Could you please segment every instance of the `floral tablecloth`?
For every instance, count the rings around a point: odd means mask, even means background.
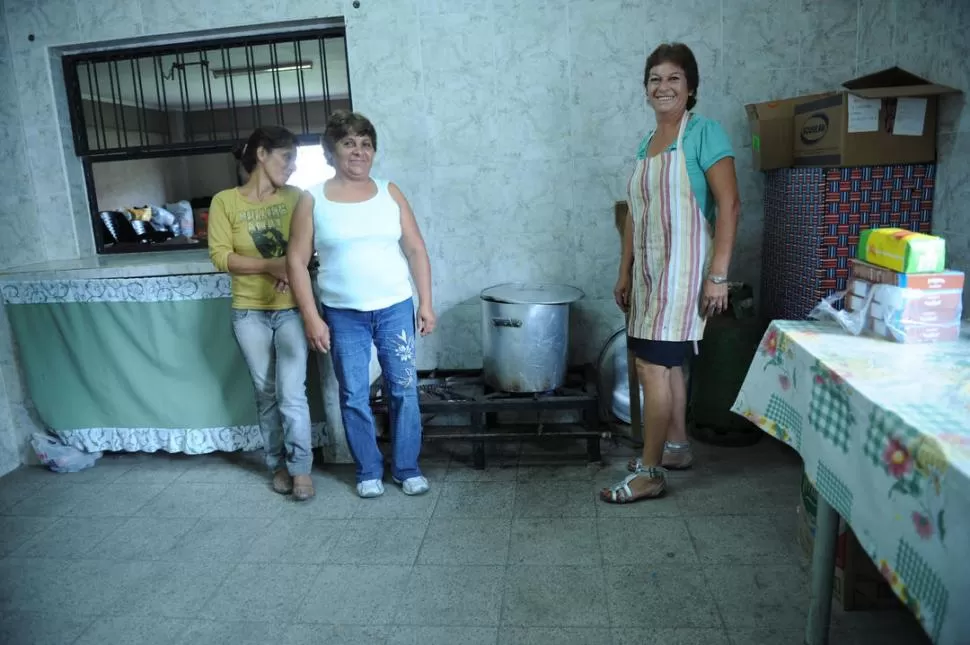
[[[819,492],[848,523],[901,600],[913,611],[934,643],[945,645],[970,644],[970,325],[965,324],[960,339],[954,343],[903,345],[876,338],[851,336],[832,323],[775,321],[768,329],[732,410],[797,450],[804,460],[806,473]]]

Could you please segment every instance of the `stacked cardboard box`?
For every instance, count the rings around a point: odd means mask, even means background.
[[[865,233],[858,247],[858,258],[851,261],[851,275],[845,302],[846,310],[864,315],[866,331],[899,342],[911,343],[953,341],[959,337],[962,311],[962,294],[966,276],[961,271],[944,271],[945,243],[940,237],[916,234],[898,229],[882,229]]]
[[[855,257],[859,235],[869,228],[894,227],[927,233],[931,230],[936,151],[937,97],[956,91],[895,67],[843,83],[844,91],[802,96],[746,106],[751,128],[754,168],[767,172],[761,295],[764,316],[773,319],[804,319],[819,301],[847,287],[850,259]]]

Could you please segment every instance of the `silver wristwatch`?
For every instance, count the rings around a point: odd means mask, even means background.
[[[707,278],[708,280],[717,285],[724,284],[728,282],[727,276],[721,275],[708,275]]]

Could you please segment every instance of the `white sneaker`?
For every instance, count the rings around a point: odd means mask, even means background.
[[[374,479],[370,480],[366,480],[358,483],[357,488],[358,495],[362,498],[374,498],[383,495],[384,491],[384,487],[382,481],[378,479]]]
[[[393,478],[394,482],[402,486],[402,492],[407,495],[420,495],[428,492],[430,488],[428,480],[422,476],[413,476],[403,481]]]

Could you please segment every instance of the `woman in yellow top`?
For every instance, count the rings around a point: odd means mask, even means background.
[[[275,491],[303,501],[314,496],[311,476],[312,456],[309,408],[305,388],[308,348],[300,315],[289,292],[285,258],[292,215],[303,191],[285,184],[295,170],[296,140],[292,133],[281,127],[261,127],[254,131],[241,153],[240,160],[249,178],[244,185],[220,192],[213,199],[209,213],[209,256],[216,267],[231,274],[233,331],[252,376],[266,463],[273,474],[272,485]]]

